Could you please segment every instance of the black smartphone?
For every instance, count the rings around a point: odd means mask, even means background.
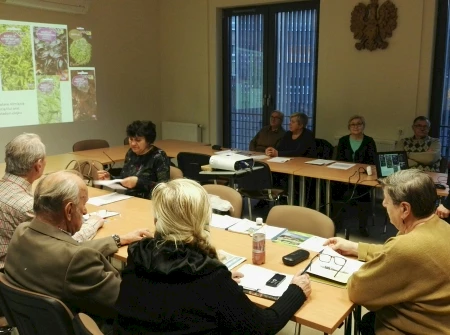
[[[266,284],[267,286],[276,287],[286,278],[286,275],[284,275],[277,273],[270,279],[266,282]]]

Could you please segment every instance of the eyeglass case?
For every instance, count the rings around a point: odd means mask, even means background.
[[[294,266],[305,260],[309,258],[310,254],[307,250],[299,249],[289,254],[282,257],[282,260],[285,265],[290,266]]]

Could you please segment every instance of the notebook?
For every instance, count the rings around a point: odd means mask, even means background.
[[[408,159],[406,151],[392,151],[390,152],[377,152],[376,155],[375,162],[377,173],[378,178],[384,178],[398,171],[407,169],[409,168],[408,163]]]

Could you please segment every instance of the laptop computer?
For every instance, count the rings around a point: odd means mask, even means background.
[[[398,171],[408,169],[409,167],[408,163],[408,159],[406,151],[392,151],[390,152],[377,152],[376,155],[375,162],[377,173],[378,179],[384,178]]]

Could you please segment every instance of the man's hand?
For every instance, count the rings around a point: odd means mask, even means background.
[[[138,177],[134,176],[132,176],[124,179],[123,180],[121,183],[124,187],[131,189],[136,187],[138,181]]]
[[[274,148],[272,147],[268,147],[265,151],[265,153],[267,156],[274,157],[278,157],[278,151]]]
[[[236,283],[240,283],[240,279],[244,277],[244,274],[241,273],[237,271],[233,271],[232,273],[231,271],[232,278]]]
[[[436,210],[436,216],[437,214],[440,218],[444,219],[448,218],[450,214],[450,210],[445,207],[441,203]]]
[[[311,288],[309,276],[308,274],[303,274],[302,276],[303,269],[293,276],[293,278],[290,284],[294,284],[300,287],[304,293],[307,299],[310,296],[311,292]]]
[[[99,180],[110,180],[110,173],[104,170],[100,170],[98,171],[97,172],[97,176]]]
[[[328,246],[330,247],[337,252],[343,255],[350,256],[357,256],[358,254],[358,243],[354,242],[338,237],[332,237],[334,238],[329,238],[326,242],[325,240],[324,246]]]
[[[147,229],[139,229],[121,236],[120,237],[120,242],[122,246],[127,245],[136,241],[140,241],[142,238],[147,237],[153,237],[153,233],[152,233]]]

